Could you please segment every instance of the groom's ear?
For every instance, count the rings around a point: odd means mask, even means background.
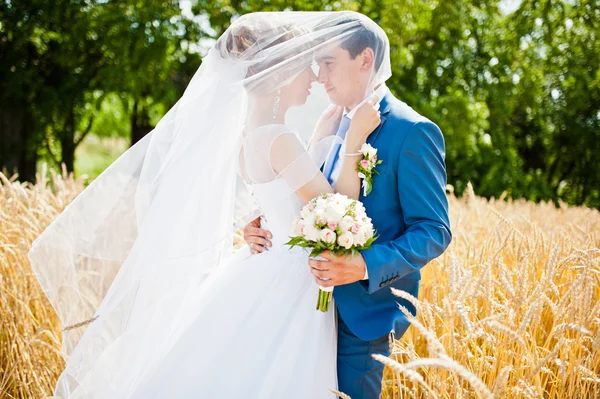
[[[368,71],[370,72],[374,66],[374,59],[375,59],[373,50],[369,47],[366,47],[359,56],[362,60],[361,69],[363,71]]]

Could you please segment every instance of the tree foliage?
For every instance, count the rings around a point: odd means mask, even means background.
[[[5,1],[0,4],[0,72],[2,89],[0,96],[3,124],[2,158],[10,158],[10,154],[24,152],[44,155],[60,163],[64,162],[68,170],[73,170],[75,149],[92,129],[98,134],[111,134],[93,123],[107,95],[116,94],[128,103],[125,107],[132,110],[130,131],[135,132],[136,128],[151,128],[148,115],[153,104],[171,101],[177,96],[172,92],[182,87],[182,80],[188,81],[189,76],[177,77],[190,71],[185,64],[188,59],[181,46],[182,40],[197,40],[198,32],[197,25],[183,19],[177,0],[126,0],[112,1],[90,0],[22,1]],[[197,65],[200,57],[191,53],[189,61]],[[26,126],[27,133],[13,127]],[[5,166],[15,166],[8,161]]]
[[[386,83],[398,97],[439,125],[446,137],[448,179],[459,195],[471,181],[480,195],[559,201],[600,208],[600,173],[594,159],[600,148],[600,1],[524,0],[515,11],[507,12],[503,1],[479,0],[411,0],[321,1],[197,0],[190,9],[196,17],[183,16],[177,0],[102,0],[4,1],[0,3],[0,120],[2,145],[0,163],[17,167],[31,177],[31,159],[50,155],[71,168],[74,149],[89,130],[98,135],[127,135],[133,143],[150,130],[158,118],[174,103],[201,62],[196,46],[217,38],[239,15],[256,11],[353,9],[370,16],[387,32],[391,44],[393,77]]]

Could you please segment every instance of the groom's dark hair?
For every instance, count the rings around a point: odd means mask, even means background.
[[[341,41],[340,48],[348,51],[353,60],[367,48],[372,48],[375,57],[374,64],[376,72],[380,68],[384,58],[385,41],[381,36],[370,27],[366,25],[361,19],[349,12],[342,18],[337,20],[333,23],[320,26],[319,29],[346,25],[347,27],[340,32],[336,32],[336,36],[348,32],[352,32]]]

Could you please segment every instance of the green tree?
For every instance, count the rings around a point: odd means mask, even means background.
[[[507,193],[509,197],[581,204],[600,208],[600,171],[594,167],[595,156],[600,150],[600,45],[598,41],[600,5],[597,1],[526,0],[513,12],[503,13],[503,1],[486,0],[409,0],[405,1],[381,0],[321,2],[313,1],[199,0],[192,6],[194,17],[183,17],[176,0],[59,0],[50,4],[42,0],[0,2],[0,165],[18,169],[25,180],[33,175],[36,156],[52,157],[72,168],[74,150],[89,131],[101,135],[131,135],[133,143],[146,134],[180,95],[202,60],[195,48],[216,39],[241,14],[257,11],[354,9],[372,18],[384,29],[390,39],[393,77],[386,83],[399,98],[438,124],[446,136],[448,180],[460,195],[470,180],[479,194],[490,197]]]
[[[570,203],[600,207],[600,174],[594,166],[594,156],[600,149],[600,115],[598,22],[600,13],[598,2],[586,1],[563,2],[543,1],[524,1],[516,11],[507,15],[502,14],[499,1],[458,1],[452,2],[415,0],[400,3],[392,2],[362,4],[362,13],[381,17],[380,24],[388,34],[392,48],[393,76],[387,84],[401,99],[441,126],[447,141],[447,160],[449,180],[460,195],[469,180],[473,182],[479,194],[498,197],[504,192],[515,198],[523,197],[533,200],[564,200]]]
[[[0,8],[2,33],[0,37],[0,67],[2,91],[1,101],[3,125],[2,163],[10,168],[16,166],[29,172],[24,178],[31,178],[37,153],[52,158],[58,164],[64,162],[69,171],[73,170],[75,149],[92,129],[100,108],[107,95],[115,92],[125,103],[125,109],[131,109],[131,132],[136,140],[151,129],[150,117],[153,107],[167,107],[171,105],[190,73],[189,64],[199,65],[199,56],[182,50],[181,41],[196,40],[200,32],[196,24],[182,17],[178,2],[173,0],[147,1],[126,0],[120,1],[107,1],[59,0],[51,3],[39,0],[24,2],[2,2]],[[23,158],[28,160],[27,168],[22,168]],[[20,138],[9,144],[5,138]]]

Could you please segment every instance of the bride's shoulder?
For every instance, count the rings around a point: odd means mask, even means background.
[[[288,126],[283,124],[278,124],[272,123],[274,124],[267,124],[255,126],[245,126],[243,130],[246,137],[252,134],[263,133],[261,134],[270,133],[274,134],[283,133],[297,133]]]
[[[276,141],[287,140],[299,140],[298,133],[286,125],[280,124],[269,124],[250,128],[248,129],[244,129],[244,143],[247,145],[258,144],[263,145],[268,144],[272,144]]]

